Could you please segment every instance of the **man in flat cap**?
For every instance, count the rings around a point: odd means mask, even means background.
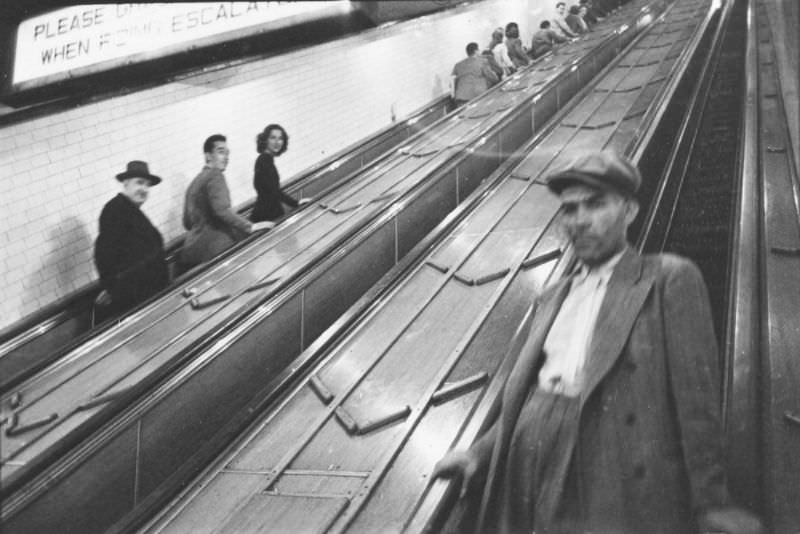
[[[166,265],[163,238],[140,208],[147,199],[150,187],[161,183],[161,178],[150,173],[147,163],[142,161],[129,161],[125,171],[115,176],[122,184],[122,192],[106,203],[101,213],[99,223],[99,234],[95,244],[95,261],[105,293],[99,300],[99,304],[106,304],[100,316],[117,315],[139,304],[159,291],[168,284],[168,273]]]
[[[698,268],[686,259],[670,254],[640,255],[629,246],[625,233],[640,209],[635,196],[642,179],[633,163],[610,151],[583,154],[549,177],[546,185],[560,199],[559,219],[578,261],[573,274],[541,293],[511,349],[517,360],[488,419],[485,431],[467,451],[452,451],[436,465],[434,476],[461,478],[463,496],[473,480],[485,480],[476,531],[508,533],[620,533],[760,532],[760,522],[748,512],[731,506],[723,468],[717,349],[706,288]]]

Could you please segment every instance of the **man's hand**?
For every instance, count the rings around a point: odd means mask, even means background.
[[[451,451],[435,465],[432,475],[432,479],[440,477],[445,479],[460,478],[461,483],[459,495],[462,499],[470,485],[471,480],[477,471],[478,463],[473,453],[469,451]]]
[[[275,223],[271,221],[263,221],[261,222],[256,222],[251,225],[251,233],[259,231],[272,229],[275,225]]]
[[[703,534],[715,534],[719,533],[732,534],[763,534],[764,530],[760,520],[753,514],[743,509],[731,506],[707,509],[698,515],[698,523],[699,531]]]
[[[102,290],[95,299],[94,303],[102,307],[108,306],[112,304],[112,299],[110,294],[106,290]]]

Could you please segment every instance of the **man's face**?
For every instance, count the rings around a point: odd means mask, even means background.
[[[558,4],[556,7],[557,12],[558,14],[563,16],[565,12],[565,4]]]
[[[138,206],[140,206],[147,200],[150,186],[151,185],[149,179],[138,177],[134,177],[132,178],[128,178],[123,181],[123,194]]]
[[[632,223],[638,212],[638,205],[635,201],[624,198],[621,194],[584,185],[572,185],[563,190],[559,197],[561,202],[560,222],[574,248],[577,257],[590,267],[601,264],[626,246],[627,242],[626,234],[628,226]]]
[[[206,162],[209,167],[215,169],[222,171],[224,171],[227,166],[229,157],[229,150],[225,141],[216,141],[212,150],[211,153],[206,153]]]

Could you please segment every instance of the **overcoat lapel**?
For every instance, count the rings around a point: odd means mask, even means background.
[[[542,356],[542,348],[548,332],[568,292],[572,277],[561,281],[541,297],[528,338],[522,347],[521,352],[506,382],[502,396],[502,410],[488,473],[486,489],[483,494],[476,532],[485,532],[487,517],[498,511],[494,508],[494,500],[501,487],[508,449],[518,416],[530,390]]]
[[[581,405],[583,406],[601,380],[609,371],[621,353],[640,310],[646,299],[655,280],[653,274],[642,276],[642,260],[638,253],[628,249],[618,263],[611,276],[605,297],[601,306],[587,356],[585,371],[585,385],[581,394]]]

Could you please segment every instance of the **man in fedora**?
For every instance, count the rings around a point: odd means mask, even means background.
[[[166,265],[163,238],[141,210],[141,205],[146,201],[151,187],[161,182],[161,178],[150,173],[147,163],[142,161],[130,161],[125,171],[116,175],[116,179],[122,183],[122,192],[106,203],[101,213],[99,223],[99,234],[95,244],[95,261],[100,277],[101,284],[110,300],[101,297],[100,302],[107,305],[104,315],[115,315],[130,309],[155,294],[168,284],[168,274]]]
[[[671,254],[640,255],[629,246],[626,234],[639,209],[635,195],[642,180],[632,162],[610,151],[581,154],[547,179],[547,187],[560,199],[559,221],[578,261],[574,273],[542,292],[509,351],[516,361],[478,439],[467,451],[451,451],[435,467],[434,476],[460,478],[463,495],[473,481],[484,480],[476,532],[525,533],[680,533],[701,532],[760,533],[760,522],[748,512],[730,505],[723,465],[717,349],[706,288],[699,269],[688,260]]]

